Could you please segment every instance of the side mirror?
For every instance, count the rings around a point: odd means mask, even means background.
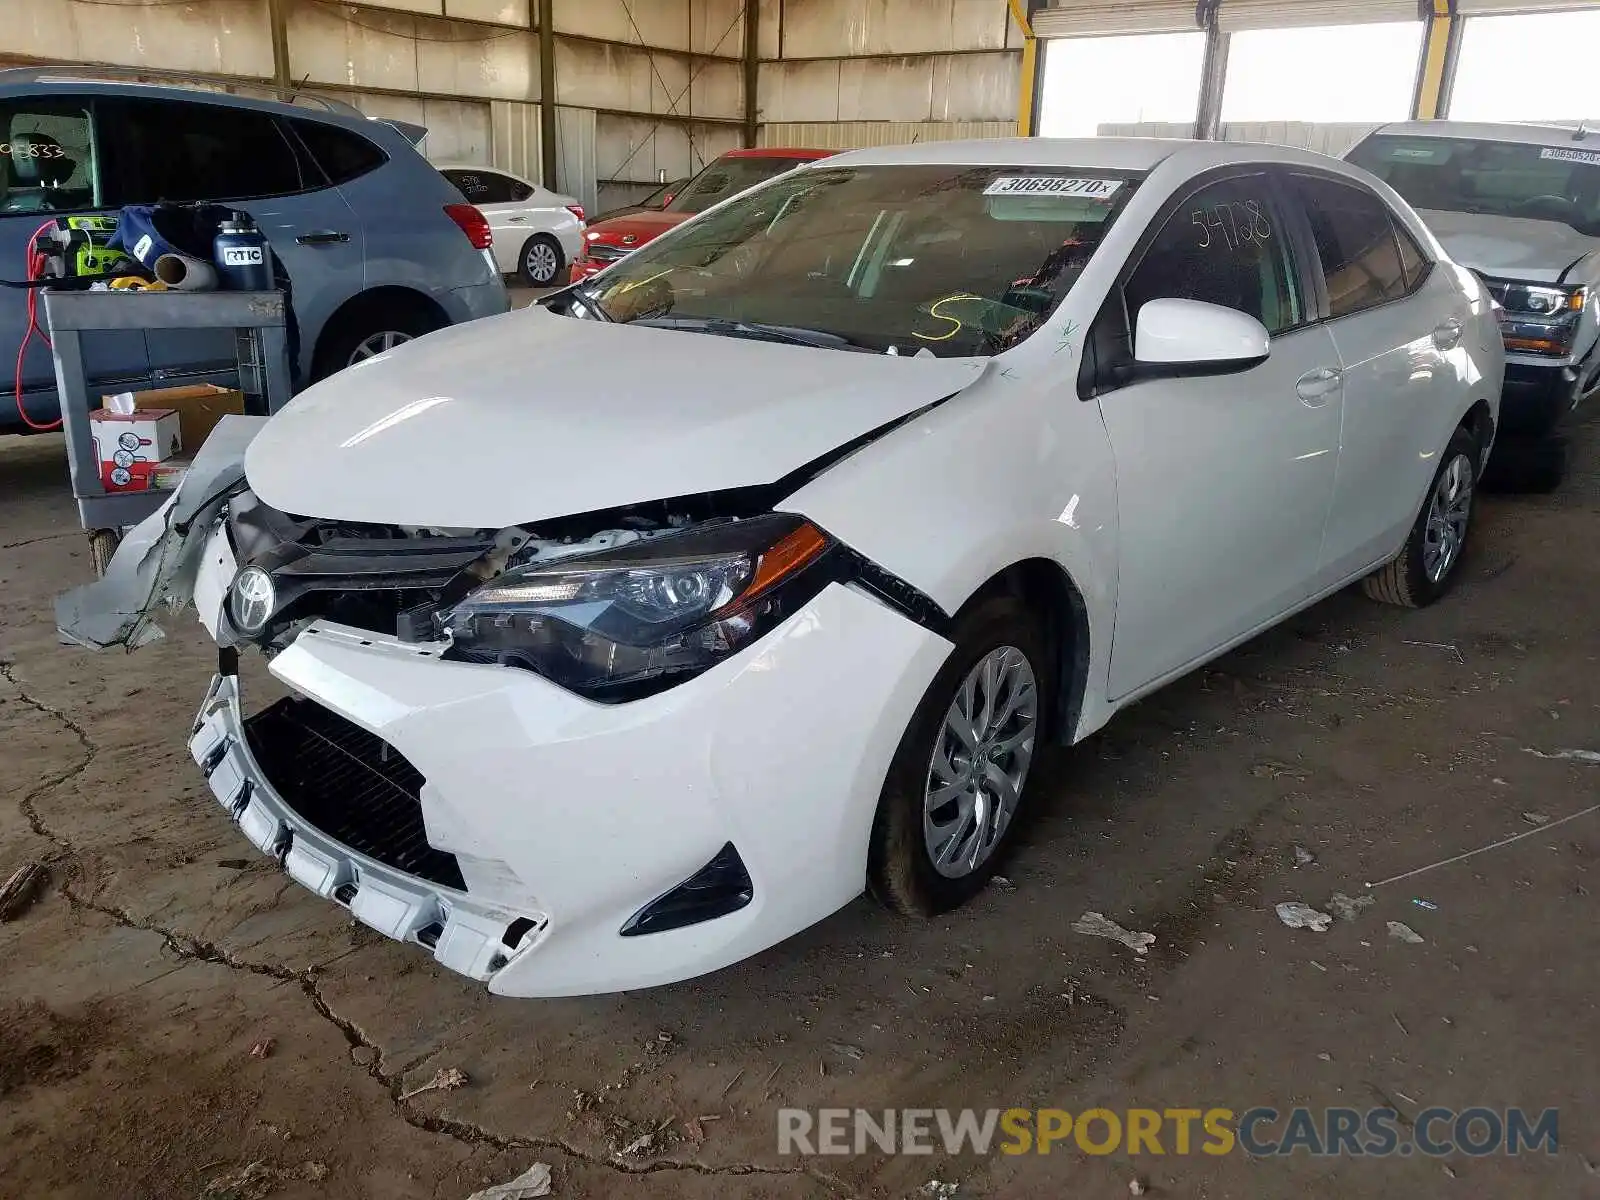
[[[1167,298],[1148,301],[1137,314],[1135,336],[1135,361],[1127,371],[1131,378],[1175,377],[1243,372],[1268,359],[1270,335],[1262,323],[1246,313],[1205,302],[1185,299]]]

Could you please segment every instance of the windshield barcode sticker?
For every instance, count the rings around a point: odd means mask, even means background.
[[[994,179],[984,190],[984,195],[993,196],[1016,195],[1087,198],[1105,201],[1111,199],[1123,186],[1123,180],[1067,177],[1059,176],[1007,176]]]
[[[1600,151],[1581,150],[1558,148],[1544,148],[1540,154],[1540,159],[1591,164],[1600,164]]]

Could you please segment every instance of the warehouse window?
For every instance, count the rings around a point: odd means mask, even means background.
[[[1205,48],[1204,33],[1182,33],[1064,38],[1047,42],[1041,93],[1040,134],[1049,137],[1093,137],[1103,132],[1123,134],[1145,132],[1128,126],[1166,123],[1181,126],[1178,136],[1190,135],[1197,112]]]
[[[1465,22],[1454,86],[1448,114],[1451,119],[1473,121],[1574,121],[1600,117],[1600,99],[1594,83],[1596,47],[1600,45],[1600,11],[1569,12],[1470,17]]]
[[[1378,123],[1409,118],[1425,26],[1420,20],[1352,25],[1240,30],[1231,35],[1221,117],[1224,123],[1320,122],[1329,123]]]

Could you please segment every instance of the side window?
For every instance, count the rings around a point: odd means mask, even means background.
[[[301,160],[271,114],[202,102],[111,98],[99,104],[105,116],[108,202],[119,205],[175,201],[212,201],[285,195],[318,185],[323,181],[307,179]]]
[[[1247,176],[1210,184],[1191,195],[1160,229],[1123,289],[1130,331],[1134,328],[1140,308],[1152,299],[1169,298],[1199,300],[1241,311],[1258,318],[1270,333],[1280,333],[1301,323],[1302,312],[1282,228],[1264,176]]]
[[[1338,318],[1400,298],[1409,290],[1400,244],[1387,207],[1379,198],[1359,187],[1320,177],[1300,175],[1293,177],[1293,187],[1300,198],[1310,224],[1327,285],[1331,318]]]
[[[512,191],[514,182],[506,177],[490,171],[468,171],[451,169],[442,173],[458,188],[466,200],[476,205],[508,202],[513,199]]]
[[[1407,229],[1398,220],[1394,220],[1394,227],[1399,246],[1402,268],[1408,292],[1416,290],[1426,277],[1432,265]]]
[[[387,161],[387,155],[378,147],[357,133],[337,126],[310,120],[292,120],[290,124],[330,182],[336,185],[347,182],[376,169]]]
[[[531,197],[534,190],[531,185],[518,180],[508,178],[506,182],[509,190],[509,199],[514,202],[520,202],[525,201]]]
[[[87,103],[54,98],[0,100],[0,213],[46,213],[88,209],[100,206],[100,178]]]

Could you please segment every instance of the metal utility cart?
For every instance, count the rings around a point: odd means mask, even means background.
[[[97,575],[102,574],[126,527],[137,524],[159,508],[173,492],[168,488],[109,493],[103,484],[90,425],[90,412],[101,407],[100,394],[91,395],[83,360],[81,335],[94,332],[199,329],[233,329],[237,339],[237,388],[245,395],[245,412],[262,416],[277,411],[291,396],[285,296],[280,292],[193,292],[45,290],[44,297],[73,490],[82,525],[89,532],[91,554]],[[158,387],[235,373],[226,371],[153,379],[149,386]]]

